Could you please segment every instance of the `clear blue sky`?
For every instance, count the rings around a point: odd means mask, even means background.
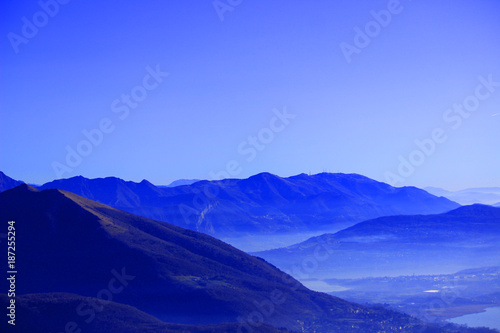
[[[220,0],[216,9],[212,1],[70,1],[55,8],[53,0],[41,0],[47,4],[45,13],[37,0],[1,3],[1,54],[0,169],[13,178],[35,183],[81,175],[89,178],[111,176],[137,181],[147,179],[156,184],[167,184],[178,178],[212,178],[221,171],[240,179],[266,170],[281,176],[328,171],[362,174],[380,181],[388,181],[388,175],[399,177],[398,185],[435,186],[453,190],[475,186],[500,186],[500,83],[500,50],[500,2],[495,0],[463,1],[376,1]],[[465,102],[471,111],[447,110]],[[78,155],[67,163],[68,147]],[[84,129],[93,133],[94,144],[83,134]],[[275,116],[285,111],[290,115],[284,120]],[[420,149],[414,140],[428,143]],[[372,12],[379,13],[378,24]]]

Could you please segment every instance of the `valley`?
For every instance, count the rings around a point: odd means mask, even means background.
[[[468,314],[480,312],[486,308],[500,306],[500,267],[487,267],[485,268],[464,270],[453,274],[435,275],[419,275],[354,279],[332,279],[322,280],[328,285],[341,286],[345,290],[328,292],[330,294],[362,304],[380,304],[390,308],[399,310],[427,321],[432,321],[448,319]]]
[[[246,180],[203,181],[171,188],[158,187],[144,180],[140,183],[126,182],[116,178],[90,180],[79,177],[36,188],[5,178],[0,183],[12,188],[0,192],[0,219],[16,221],[16,231],[25,236],[18,239],[17,262],[23,263],[23,274],[18,276],[16,288],[19,294],[18,313],[33,319],[36,324],[49,330],[61,330],[65,322],[73,322],[75,318],[70,313],[57,320],[51,316],[67,304],[75,304],[79,312],[91,316],[75,319],[84,328],[88,319],[93,331],[109,322],[109,315],[118,316],[113,325],[120,328],[127,323],[127,317],[134,318],[133,329],[202,332],[283,332],[287,331],[344,332],[372,331],[401,332],[489,332],[493,331],[456,326],[445,320],[499,306],[499,271],[500,209],[484,205],[460,206],[448,200],[434,197],[418,189],[396,189],[357,175],[340,175],[298,176],[285,179],[269,174],[262,174]],[[199,217],[195,225],[174,218],[177,224],[191,226],[205,233],[146,218],[151,213],[172,217],[176,207],[187,205],[201,193],[207,194],[202,216],[209,216],[209,229]],[[397,213],[402,209],[412,213],[411,205],[430,213],[413,215]],[[315,212],[320,212],[324,221],[314,226]],[[119,276],[123,284],[119,288],[108,279]],[[108,206],[108,202],[128,207],[129,212]],[[69,187],[86,197],[53,187]],[[33,317],[41,303],[46,314]],[[392,215],[380,217],[381,209],[389,209]],[[91,303],[99,311],[87,312]],[[129,211],[140,211],[147,216],[134,215]]]

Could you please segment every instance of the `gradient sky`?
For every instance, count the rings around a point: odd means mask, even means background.
[[[2,1],[1,40],[0,169],[13,178],[35,183],[81,175],[90,178],[112,176],[135,181],[147,179],[156,184],[167,184],[179,178],[212,179],[222,171],[237,179],[266,171],[285,177],[301,173],[335,172],[358,173],[380,181],[388,181],[388,172],[400,178],[395,185],[436,186],[451,190],[480,186],[500,186],[500,86],[481,87],[480,77],[500,83],[500,2],[495,0],[465,1],[375,1],[221,0],[218,14],[212,1],[74,1],[58,5],[51,16],[42,13],[38,1],[25,0],[17,2]],[[67,147],[87,153],[70,167],[66,162]],[[90,143],[82,132],[100,127],[108,131]],[[462,117],[449,108],[466,102],[473,111]],[[121,98],[134,92],[141,100],[133,107],[126,107]],[[341,45],[356,45],[360,47],[346,59]],[[170,75],[155,80],[146,76],[157,68]],[[429,142],[436,130],[438,143],[419,148],[414,141]],[[380,13],[383,24],[375,23],[373,14],[389,11],[390,18]],[[275,117],[284,110],[295,117],[282,121]],[[418,164],[411,170],[402,166],[401,158]],[[54,163],[67,166],[64,172],[54,170]],[[36,35],[28,26],[35,21],[39,25]],[[371,36],[354,38],[367,28]],[[143,82],[152,90],[144,91]],[[479,88],[481,99],[474,97]]]

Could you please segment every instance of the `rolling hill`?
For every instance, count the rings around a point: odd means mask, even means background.
[[[249,255],[207,235],[127,213],[62,190],[49,190],[41,191],[24,184],[0,194],[0,221],[15,221],[17,277],[16,284],[16,295],[55,293],[68,293],[100,299],[105,305],[111,301],[136,308],[165,322],[195,325],[212,325],[235,321],[242,330],[267,324],[292,330],[324,332],[340,331],[345,332],[373,331],[400,332],[414,332],[422,327],[422,323],[408,316],[384,309],[366,307],[324,294],[311,291],[289,276],[263,260]],[[73,296],[60,299],[46,305],[59,310],[61,303],[76,304]],[[33,306],[36,311],[44,310],[45,296],[26,296],[26,302],[39,299],[41,304]],[[145,323],[151,320],[127,307],[135,317],[141,315]],[[7,279],[0,281],[1,290],[8,290]],[[62,311],[60,320],[72,320],[65,317],[67,312]],[[6,242],[0,244],[6,252]]]
[[[422,274],[445,274],[464,269],[480,266],[495,266],[500,264],[500,208],[484,205],[472,205],[461,207],[443,214],[397,216],[383,217],[362,222],[333,234],[326,234],[309,239],[304,242],[284,248],[254,253],[281,268],[292,273],[294,277],[302,279],[313,278],[350,278]],[[336,248],[321,258],[314,252],[322,244],[330,244]],[[310,262],[314,262],[317,266],[314,272],[309,273],[300,266]]]
[[[176,333],[233,333],[238,331],[238,323],[214,325],[187,325],[166,323],[133,307],[110,301],[101,307],[94,310],[89,306],[82,307],[82,305],[99,304],[103,301],[101,299],[64,293],[45,293],[43,294],[30,294],[17,297],[16,314],[18,318],[16,321],[15,332],[37,333],[60,332],[79,332],[108,333]],[[266,324],[253,328],[254,333],[279,333],[290,332],[287,330],[281,330]],[[14,328],[4,320],[0,324],[1,332],[12,332]],[[3,309],[9,305],[9,297],[0,294],[0,303]],[[75,311],[81,307],[80,315]]]

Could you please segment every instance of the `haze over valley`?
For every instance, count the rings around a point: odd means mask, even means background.
[[[19,278],[17,284],[23,295],[21,312],[31,317],[32,307],[42,303],[56,311],[62,302],[86,303],[81,297],[96,297],[95,291],[113,275],[121,274],[129,278],[130,287],[112,297],[117,306],[106,311],[117,311],[116,328],[120,326],[127,311],[140,311],[134,314],[150,327],[176,329],[173,325],[195,332],[207,329],[235,331],[250,324],[240,320],[254,308],[270,317],[263,317],[257,328],[265,332],[281,328],[300,331],[305,328],[325,332],[335,328],[346,332],[360,330],[371,331],[378,327],[391,331],[395,325],[404,325],[403,331],[413,332],[428,324],[438,331],[461,330],[445,320],[500,305],[497,268],[500,250],[500,208],[480,204],[464,206],[414,187],[396,188],[359,175],[334,174],[302,175],[286,178],[266,173],[243,179],[200,181],[173,187],[155,186],[146,180],[136,183],[115,178],[91,179],[80,177],[59,180],[34,187],[0,173],[1,219],[16,220],[18,233],[27,235],[19,242],[18,260],[24,263],[25,277]],[[458,294],[439,313],[432,305],[438,294],[451,291]],[[207,235],[230,240],[236,247],[253,239],[253,257]],[[39,324],[51,330],[58,321],[46,319]],[[226,322],[235,322],[234,326],[216,326]],[[276,248],[280,242],[290,243],[287,247]],[[134,307],[125,311],[120,304]],[[339,308],[333,316],[331,306]],[[161,222],[150,220],[162,216]],[[300,325],[292,318],[301,318]],[[114,269],[106,272],[112,262]]]
[[[0,333],[500,333],[500,1],[410,0],[324,1],[315,0],[103,1],[27,0],[1,1],[0,50]]]

